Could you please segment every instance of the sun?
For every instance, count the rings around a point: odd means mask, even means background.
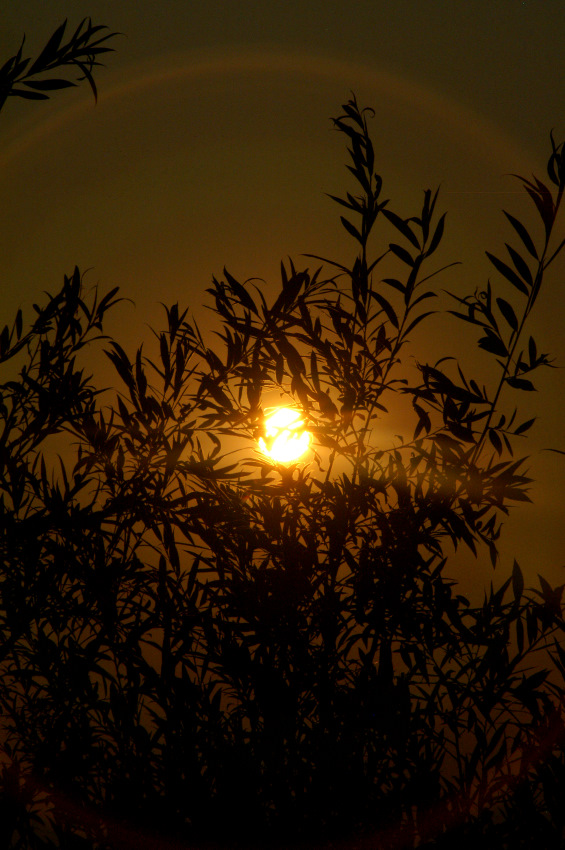
[[[300,412],[289,408],[279,408],[265,419],[264,428],[265,437],[260,437],[258,441],[261,451],[273,461],[283,463],[295,461],[302,457],[308,449],[312,440],[312,435],[305,429],[303,420]]]

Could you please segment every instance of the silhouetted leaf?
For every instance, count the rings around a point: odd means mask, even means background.
[[[76,86],[75,83],[62,79],[51,79],[48,80],[23,81],[23,84],[31,88],[41,91],[54,90]]]
[[[350,235],[360,243],[363,244],[363,240],[361,234],[354,225],[345,218],[346,217],[341,216],[340,219],[344,227]]]
[[[426,256],[430,256],[437,248],[443,236],[446,214],[445,212],[440,218],[437,226],[435,230],[430,244],[426,251]]]
[[[284,359],[282,354],[278,354],[275,361],[276,375],[276,380],[279,385],[283,383],[282,382],[284,377]]]
[[[476,325],[481,325],[482,323],[479,318],[472,315],[468,315],[455,311],[448,311],[448,313],[462,320],[470,323]]]
[[[320,392],[320,388],[318,368],[316,355],[314,351],[311,351],[310,358],[311,372],[312,382],[317,392]]]
[[[518,321],[515,314],[514,310],[510,304],[505,300],[499,297],[497,297],[496,301],[499,308],[504,317],[514,332],[518,329]]]
[[[302,358],[297,350],[284,335],[279,335],[276,340],[276,344],[279,350],[286,360],[293,375],[298,375],[305,372],[305,367]]]
[[[398,319],[394,310],[391,304],[382,295],[374,290],[371,290],[370,294],[373,299],[379,304],[386,314],[389,320],[395,328],[399,327]]]
[[[420,250],[420,245],[417,238],[411,229],[408,223],[406,222],[393,212],[386,208],[382,210],[382,214],[393,224],[395,228],[405,236],[417,250]]]
[[[132,366],[125,352],[118,343],[112,340],[111,344],[114,350],[104,352],[114,365],[120,376],[126,385],[129,387],[133,386]]]
[[[231,401],[224,390],[220,387],[216,381],[206,374],[202,380],[202,385],[206,392],[210,394],[215,401],[223,408],[227,410],[234,409]]]
[[[531,693],[535,691],[544,683],[548,675],[548,670],[540,670],[536,672],[524,677],[518,689],[522,695],[526,690]]]
[[[86,64],[75,59],[74,62],[80,69],[84,76],[78,79],[86,79],[90,87],[94,97],[96,103],[97,101],[97,89],[95,81],[90,69]]]
[[[502,357],[506,357],[508,353],[506,347],[500,338],[496,336],[487,329],[486,336],[481,338],[478,342],[479,347],[489,352]]]
[[[550,234],[552,220],[554,215],[554,208],[551,194],[547,188],[538,182],[537,186],[524,178],[519,177],[525,187],[526,191],[533,201],[544,224],[546,235]]]
[[[560,146],[556,146],[553,136],[553,129],[550,133],[550,137],[552,148],[552,153],[547,164],[547,172],[550,179],[555,185],[559,186],[562,181],[558,172],[557,164],[561,162],[561,157],[559,151]]]
[[[502,444],[501,439],[499,435],[495,430],[491,428],[488,432],[488,437],[491,443],[499,456],[502,452]]]
[[[17,339],[20,340],[22,332],[23,315],[21,309],[18,309],[15,322],[16,332]]]
[[[242,305],[258,316],[258,312],[254,301],[244,287],[229,273],[225,267],[223,271],[232,291],[236,296]]]
[[[501,274],[520,291],[525,294],[528,294],[528,290],[526,285],[521,279],[508,265],[492,254],[487,251],[486,254],[490,261]]]
[[[0,335],[0,355],[4,355],[8,350],[10,343],[10,334],[9,329],[7,325],[5,325]]]
[[[538,256],[535,246],[528,232],[523,224],[516,218],[505,211],[503,211],[505,215],[516,231],[529,253],[537,260]]]
[[[545,577],[538,573],[538,577],[544,598],[547,599],[551,598],[552,594],[553,594],[553,590],[551,586]]]
[[[46,68],[56,57],[66,28],[67,20],[65,20],[54,32],[48,40],[42,51],[29,69],[28,75],[31,75]]]
[[[404,333],[407,335],[412,330],[422,321],[429,316],[434,314],[436,311],[429,311],[421,314],[414,319],[407,327]]]
[[[535,388],[532,382],[526,379],[514,377],[507,377],[506,381],[511,387],[527,391],[535,391]]]
[[[383,281],[385,283],[404,294],[406,289],[405,285],[396,279],[388,278],[384,278]]]
[[[526,262],[520,254],[510,245],[506,242],[506,247],[519,274],[522,280],[524,280],[529,286],[533,286],[533,280],[531,272]]]
[[[514,434],[522,434],[529,430],[536,420],[537,416],[524,422],[519,426],[515,429]]]
[[[524,588],[524,581],[521,569],[517,561],[514,560],[512,576],[512,583],[514,598],[516,603],[520,602]]]
[[[515,501],[527,502],[531,502],[530,497],[523,491],[516,488],[507,487],[505,490],[505,495],[507,499],[511,499]]]
[[[145,396],[147,388],[147,379],[143,368],[141,347],[137,352],[136,356],[135,371],[136,382],[139,394],[141,397]]]
[[[362,208],[358,201],[352,196],[348,195],[348,199],[347,201],[336,196],[329,194],[327,196],[337,203],[355,212],[360,213],[362,212]]]
[[[388,248],[400,259],[405,263],[411,267],[414,265],[414,261],[408,251],[397,244],[391,243]]]

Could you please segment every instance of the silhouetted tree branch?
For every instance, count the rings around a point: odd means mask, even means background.
[[[66,73],[68,69],[78,69],[81,73],[78,81],[86,80],[90,86],[96,101],[97,90],[93,74],[94,68],[103,65],[96,57],[114,50],[105,43],[117,33],[100,34],[108,27],[101,25],[93,26],[89,18],[84,18],[68,41],[63,42],[67,21],[63,22],[52,35],[37,58],[33,61],[29,58],[23,58],[24,39],[16,55],[7,60],[0,70],[0,110],[9,96],[14,96],[36,100],[48,99],[52,91],[77,85],[65,77],[49,77],[44,75],[57,71]]]

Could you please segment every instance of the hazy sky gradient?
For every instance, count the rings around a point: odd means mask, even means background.
[[[362,103],[375,107],[374,138],[386,198],[405,216],[419,213],[423,189],[441,184],[440,206],[448,211],[448,228],[439,262],[464,261],[438,284],[464,295],[495,275],[484,255],[485,249],[499,253],[511,234],[500,211],[502,206],[530,223],[534,217],[507,172],[544,174],[552,126],[559,141],[565,134],[565,4],[560,0],[277,0],[206,2],[86,2],[74,0],[7,0],[0,21],[1,61],[16,52],[25,30],[27,55],[35,55],[64,17],[73,29],[85,15],[123,33],[97,78],[100,95],[97,107],[84,86],[39,104],[10,100],[0,118],[0,304],[3,325],[21,305],[28,314],[45,289],[53,291],[75,264],[89,271],[86,281],[106,289],[117,284],[138,306],[121,306],[109,328],[132,350],[149,335],[145,324],[160,325],[159,301],[187,304],[204,325],[203,290],[225,265],[239,278],[262,277],[269,293],[276,287],[280,259],[310,252],[349,262],[353,246],[341,235],[338,209],[324,195],[349,189],[343,140],[331,131],[330,120],[353,89]],[[562,406],[565,375],[560,368],[540,377],[536,398],[516,394],[526,419],[533,406],[540,419],[534,438],[524,445],[535,477],[534,506],[519,509],[507,524],[503,569],[516,554],[529,578],[542,571],[553,581],[562,581],[565,514],[561,502],[565,457],[538,453],[541,446],[565,447]],[[555,264],[530,327],[541,350],[553,353],[559,366],[565,366],[563,263]],[[463,364],[474,364],[474,337],[444,321],[431,339],[420,338],[419,359],[457,353]],[[475,569],[477,585],[489,574],[487,567]]]

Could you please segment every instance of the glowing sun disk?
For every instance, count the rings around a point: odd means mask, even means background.
[[[280,408],[270,415],[265,421],[265,438],[259,438],[259,446],[262,452],[274,461],[283,463],[295,461],[303,455],[309,447],[311,442],[311,434],[304,430],[304,425],[300,412],[287,408]]]

